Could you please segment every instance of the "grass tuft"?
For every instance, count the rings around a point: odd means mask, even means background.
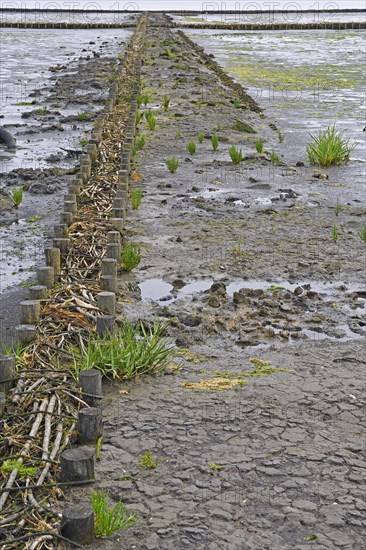
[[[16,187],[12,188],[11,197],[13,202],[16,207],[19,207],[23,199],[23,187],[21,186],[17,188]]]
[[[202,144],[205,136],[204,132],[199,132],[197,138],[199,143]]]
[[[255,145],[256,151],[260,154],[262,154],[264,149],[264,143],[262,139],[260,139],[256,141]]]
[[[168,169],[171,173],[175,173],[177,170],[179,166],[179,160],[177,159],[178,158],[174,156],[166,160],[166,165]]]
[[[116,505],[111,508],[107,509],[109,493],[105,491],[101,490],[96,491],[92,490],[91,497],[91,504],[94,511],[94,531],[96,537],[102,537],[109,536],[114,532],[121,529],[130,527],[136,520],[135,514],[128,514],[125,506],[120,500]]]
[[[147,121],[148,126],[150,130],[154,130],[156,126],[156,118],[155,116],[151,110],[149,110],[145,113],[145,117]]]
[[[165,111],[167,111],[169,108],[170,101],[170,97],[166,95],[163,95],[162,100],[162,104]]]
[[[282,160],[280,155],[278,154],[273,150],[272,151],[270,155],[271,161],[271,162],[276,165],[280,164]]]
[[[343,131],[336,130],[335,126],[330,126],[324,131],[320,131],[318,135],[316,136],[309,134],[313,141],[306,146],[307,155],[310,163],[319,165],[323,167],[327,167],[331,165],[341,165],[349,161],[351,153],[355,146],[349,146],[349,138],[343,138]]]
[[[131,194],[131,201],[132,209],[138,209],[141,203],[143,196],[143,191],[140,189],[132,189]]]
[[[122,269],[129,272],[133,269],[138,266],[141,260],[141,252],[140,247],[136,244],[132,243],[128,243],[125,247],[122,254],[122,258],[121,265]]]
[[[175,354],[175,350],[169,341],[164,337],[166,327],[160,323],[155,323],[150,329],[145,329],[141,322],[136,327],[126,321],[114,335],[109,334],[98,340],[90,338],[87,347],[81,355],[80,351],[73,353],[74,363],[74,376],[78,380],[79,372],[92,368],[100,370],[105,375],[115,379],[128,379],[145,374],[153,374],[163,371],[169,364],[170,358]]]
[[[234,164],[239,164],[243,159],[242,149],[238,149],[236,146],[232,145],[229,149],[229,154],[231,159]]]
[[[334,242],[336,243],[339,239],[339,234],[338,229],[336,225],[337,224],[334,224],[332,232],[332,237]]]
[[[155,457],[153,457],[150,450],[148,450],[142,455],[141,456],[138,465],[146,469],[155,469],[159,463],[166,461],[166,459],[159,458]]]
[[[361,230],[359,234],[361,239],[365,244],[366,242],[366,223]]]
[[[190,140],[187,145],[187,149],[188,151],[191,155],[195,153],[196,151],[196,145],[194,141],[192,140]]]
[[[219,141],[218,137],[215,133],[213,136],[212,134],[211,141],[213,150],[216,151],[218,149]]]

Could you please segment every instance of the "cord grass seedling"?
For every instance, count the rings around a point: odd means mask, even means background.
[[[139,111],[136,112],[136,116],[135,120],[136,126],[140,123],[143,116],[143,113]]]
[[[339,240],[339,234],[337,226],[334,224],[332,232],[332,238],[335,243]]]
[[[132,243],[128,243],[125,247],[122,254],[122,258],[121,265],[122,269],[128,272],[132,271],[135,268],[140,264],[141,258],[141,252],[140,247],[136,244]]]
[[[285,137],[284,133],[280,130],[278,130],[278,134],[279,142],[282,143],[284,142]]]
[[[242,149],[238,149],[236,146],[232,145],[229,149],[229,154],[231,159],[234,164],[239,164],[243,159]]]
[[[205,134],[203,132],[199,132],[197,138],[199,143],[202,144],[204,140]]]
[[[334,211],[335,209],[335,215],[338,216],[342,210],[342,206],[339,202],[338,199],[337,201]]]
[[[16,207],[19,207],[22,202],[23,198],[23,187],[21,186],[17,188],[15,187],[12,188],[11,197],[11,198],[13,202]]]
[[[91,113],[87,112],[78,112],[77,114],[77,118],[80,122],[81,121],[87,120],[91,118]]]
[[[218,465],[214,463],[208,463],[207,465],[211,470],[220,471],[224,469],[226,467],[223,465]]]
[[[142,102],[145,106],[146,107],[150,101],[150,97],[148,93],[144,93],[142,96]]]
[[[192,140],[190,140],[187,145],[187,149],[190,154],[193,155],[196,151],[196,145],[194,141]]]
[[[154,130],[156,126],[156,118],[152,111],[150,110],[145,113],[145,117],[147,121],[148,126],[150,130]]]
[[[131,194],[131,201],[132,209],[138,209],[141,203],[143,196],[143,191],[140,189],[132,189]]]
[[[146,329],[141,322],[135,326],[125,320],[122,327],[117,330],[113,335],[109,334],[101,338],[96,339],[90,338],[86,347],[83,351],[71,349],[74,361],[72,372],[73,377],[78,380],[80,372],[93,368],[99,370],[106,376],[117,380],[129,379],[146,374],[155,374],[164,370],[170,363],[171,358],[176,354],[171,341],[165,338],[165,325],[156,322],[153,326]]]
[[[177,56],[168,48],[166,48],[165,52],[168,57],[172,59],[176,59]]]
[[[169,108],[170,101],[170,97],[166,95],[163,95],[162,100],[162,104],[165,111],[167,111]]]
[[[272,151],[270,155],[271,162],[276,165],[280,164],[282,159],[280,158],[282,157],[273,150]]]
[[[43,106],[36,110],[36,114],[39,115],[44,115],[46,114],[48,109],[47,106]]]
[[[215,133],[211,138],[211,142],[213,150],[216,151],[218,148],[219,144],[219,140],[217,135]]]
[[[177,159],[178,158],[174,156],[166,160],[166,165],[169,171],[169,172],[174,173],[176,172],[179,166],[179,160]]]
[[[143,98],[142,94],[139,93],[137,96],[136,100],[138,108],[140,108],[143,102]]]
[[[109,493],[105,491],[101,490],[96,491],[92,490],[90,499],[94,514],[94,533],[97,538],[102,537],[109,536],[114,532],[131,526],[135,523],[136,518],[134,513],[130,514],[126,511],[125,505],[120,501],[111,508],[108,509],[108,505]]]
[[[366,223],[361,230],[359,234],[361,239],[365,244],[366,242]]]
[[[256,141],[255,145],[256,151],[260,154],[262,154],[264,149],[264,144],[263,140],[260,139]]]
[[[350,138],[343,138],[343,131],[337,131],[334,125],[329,127],[324,131],[320,131],[317,136],[308,133],[312,140],[306,147],[309,162],[312,164],[316,164],[325,167],[332,165],[341,165],[349,162],[351,153],[355,146],[355,144],[351,146],[349,144]]]
[[[155,469],[159,463],[164,462],[167,460],[162,458],[153,457],[150,450],[147,450],[143,455],[142,454],[138,463],[139,466],[146,469]]]
[[[239,109],[241,105],[241,103],[239,99],[237,98],[235,98],[233,104],[234,104],[234,108],[237,109]]]

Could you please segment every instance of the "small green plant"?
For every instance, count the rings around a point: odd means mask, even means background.
[[[361,230],[359,234],[361,239],[365,244],[366,242],[366,223]]]
[[[121,265],[123,270],[130,272],[136,267],[138,266],[141,260],[141,251],[139,246],[133,243],[128,243],[125,247],[122,254],[122,260]]]
[[[150,111],[150,110],[146,112],[145,117],[147,121],[148,126],[150,130],[154,130],[156,126],[156,118],[152,111]]]
[[[273,150],[272,151],[270,155],[271,162],[276,165],[280,164],[282,159],[280,158],[282,157]]]
[[[198,99],[195,103],[195,104],[199,110],[200,108],[201,110],[202,104],[203,103],[199,100]]]
[[[182,138],[182,134],[179,130],[178,133],[177,131],[175,137],[176,139],[180,139]]]
[[[214,127],[214,132],[219,132],[221,129],[221,123],[217,123],[215,129]]]
[[[202,144],[204,140],[205,134],[203,132],[199,132],[197,138],[199,143]]]
[[[337,242],[339,238],[339,234],[337,226],[334,224],[332,232],[332,236],[333,240],[335,243]]]
[[[170,101],[170,97],[166,95],[163,95],[162,100],[162,104],[165,111],[167,111],[169,108]]]
[[[91,504],[94,511],[94,528],[95,536],[98,537],[110,536],[114,532],[118,530],[130,527],[136,520],[135,514],[128,514],[125,505],[120,501],[114,506],[108,509],[108,505],[109,493],[105,491],[101,490],[96,491],[92,490],[90,500],[91,498]]]
[[[142,150],[145,145],[146,141],[144,136],[142,134],[141,136],[137,136],[135,140],[135,145],[137,148],[137,150]]]
[[[215,133],[211,138],[211,142],[213,150],[216,151],[218,149],[219,141],[218,137]]]
[[[232,247],[231,253],[236,256],[246,256],[246,252],[243,250],[242,246],[244,242],[244,241],[243,237],[239,236],[237,240],[237,243],[234,245]]]
[[[241,103],[239,99],[237,98],[235,98],[233,104],[234,104],[234,108],[237,109],[239,109],[241,105]]]
[[[168,57],[172,59],[176,59],[177,56],[168,48],[166,48],[165,52]]]
[[[23,187],[21,186],[17,188],[15,187],[12,188],[11,197],[13,202],[16,207],[19,207],[22,202],[23,198]]]
[[[242,149],[237,148],[236,146],[232,145],[229,149],[229,154],[231,159],[234,164],[239,164],[243,159]]]
[[[131,194],[131,201],[132,209],[138,209],[141,203],[143,196],[143,191],[140,189],[132,189]]]
[[[136,126],[140,123],[143,116],[143,113],[139,111],[137,111],[136,114],[135,123],[136,121]]]
[[[169,172],[174,173],[176,172],[179,166],[179,160],[177,159],[178,158],[174,156],[166,160],[166,165],[169,171]]]
[[[80,145],[83,146],[87,146],[89,142],[88,139],[80,139],[79,142]]]
[[[152,374],[160,372],[168,366],[171,357],[175,355],[175,349],[170,341],[165,338],[165,326],[157,322],[147,330],[141,322],[135,326],[126,321],[121,328],[112,335],[108,334],[101,338],[96,339],[90,338],[85,350],[72,350],[74,363],[72,374],[77,381],[81,371],[93,368],[99,370],[105,375],[114,379],[130,379],[145,374]]]
[[[340,213],[342,209],[342,205],[338,202],[340,201],[338,199],[337,202],[334,211],[335,209],[335,214],[337,217]]]
[[[91,114],[87,112],[78,112],[77,115],[77,119],[80,121],[88,120],[91,116]]]
[[[257,140],[255,144],[256,150],[259,154],[262,154],[264,149],[264,144],[263,140],[259,139],[260,140]]]
[[[21,477],[25,477],[34,475],[37,471],[37,467],[28,467],[23,465],[22,461],[17,461],[8,459],[3,462],[0,468],[0,472],[6,474],[11,473],[14,469],[18,469],[18,475]]]
[[[285,137],[284,133],[280,130],[278,130],[278,134],[279,142],[282,143],[284,142]]]
[[[226,467],[222,465],[218,465],[213,463],[208,463],[208,468],[209,468],[216,471],[220,471]]]
[[[48,109],[47,106],[43,106],[36,110],[36,114],[39,115],[44,115],[46,114]]]
[[[166,459],[159,458],[155,457],[153,457],[150,450],[147,450],[143,455],[142,454],[138,463],[139,466],[146,469],[155,469],[159,463],[166,461]]]
[[[313,143],[307,144],[306,149],[308,157],[310,163],[319,165],[323,167],[327,167],[334,164],[339,165],[349,162],[351,153],[355,146],[356,145],[350,146],[349,143],[350,140],[343,137],[343,131],[336,130],[335,126],[330,126],[324,131],[320,131],[318,135],[316,136],[309,134]]]
[[[196,145],[194,141],[192,140],[190,140],[187,145],[187,149],[188,151],[191,155],[195,153],[196,151]]]
[[[143,102],[143,98],[142,94],[138,93],[140,94],[138,94],[136,99],[138,108],[140,108]]]
[[[150,97],[148,93],[144,93],[142,96],[142,102],[145,106],[146,107],[150,101]]]

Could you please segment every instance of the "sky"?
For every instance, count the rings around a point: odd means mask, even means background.
[[[211,0],[179,0],[175,2],[171,0],[58,0],[0,0],[0,8],[4,8],[8,7],[15,8],[76,9],[111,10],[135,9],[142,10],[162,10],[167,11],[172,10],[196,10],[200,11],[213,10],[235,10],[239,11],[252,10],[284,9],[291,10],[312,9],[316,10],[331,9],[353,9],[366,8],[366,0],[299,0],[295,1],[283,0],[244,0],[240,1],[234,0],[219,1]]]

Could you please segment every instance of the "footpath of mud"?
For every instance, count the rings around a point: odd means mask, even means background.
[[[269,152],[279,139],[273,123],[238,101],[235,91],[221,83],[195,48],[182,35],[157,27],[150,28],[142,84],[151,97],[147,107],[155,111],[158,123],[153,133],[141,122],[138,131],[146,137],[146,145],[137,158],[144,196],[139,211],[130,211],[125,238],[141,245],[142,262],[129,278],[120,279],[119,310],[131,320],[163,320],[180,351],[181,368],[167,370],[163,376],[107,386],[103,405],[105,431],[100,460],[96,468],[96,487],[108,489],[113,502],[122,499],[140,520],[131,528],[118,533],[103,542],[103,548],[181,549],[325,549],[362,547],[366,505],[362,480],[365,467],[363,411],[364,367],[364,245],[359,236],[365,213],[362,196],[348,202],[336,216],[337,193],[330,187],[330,203],[315,203],[307,197],[330,181],[299,160],[299,166],[272,165],[268,154],[255,154],[255,140],[262,137]],[[143,470],[137,463],[146,450],[162,460],[155,469]],[[232,164],[227,152],[232,143],[242,148],[245,159],[238,167]],[[177,172],[171,175],[164,162],[174,155],[180,160]],[[89,489],[72,491],[75,502],[88,498]],[[219,147],[215,153],[210,145],[213,133],[219,136]],[[196,143],[196,154],[188,154],[187,144],[192,138]],[[163,94],[170,96],[170,109],[161,108]],[[336,222],[340,239],[334,243],[332,232]],[[203,144],[197,143],[197,132],[204,132]],[[155,24],[164,19],[154,15]]]

